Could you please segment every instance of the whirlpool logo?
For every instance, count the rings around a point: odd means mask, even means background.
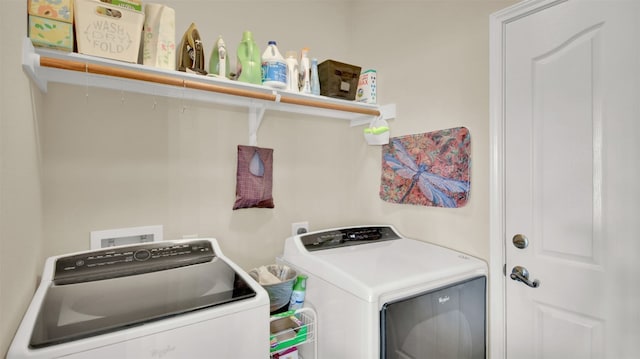
[[[439,297],[438,300],[439,304],[442,304],[447,302],[451,299],[450,298],[449,296],[442,296],[444,297]]]
[[[171,352],[175,351],[176,347],[171,345],[167,345],[166,347],[157,349],[152,349],[151,352],[151,357],[156,358],[162,358]]]

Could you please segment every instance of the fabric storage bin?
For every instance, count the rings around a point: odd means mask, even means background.
[[[74,12],[73,0],[28,0],[27,11],[28,9],[28,35],[34,46],[43,47],[66,51],[73,51],[74,43],[74,39],[73,20]]]
[[[73,0],[58,0],[54,1],[48,0],[28,0],[28,14],[40,17],[64,22],[68,23],[72,23],[74,14],[73,11]]]
[[[73,24],[71,23],[54,20],[47,18],[31,15],[29,15],[29,36],[34,46],[44,47],[67,51],[73,51],[74,42],[73,39]]]
[[[350,100],[355,100],[361,69],[361,67],[356,66],[332,60],[327,60],[318,65],[318,69],[320,84],[320,94],[325,96]]]
[[[97,0],[75,0],[75,16],[77,44],[79,53],[123,61],[137,63],[141,40],[141,36],[144,17],[142,12],[101,2]]]

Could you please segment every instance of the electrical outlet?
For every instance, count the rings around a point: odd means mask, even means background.
[[[301,234],[307,233],[309,230],[309,225],[307,221],[303,221],[305,222],[300,222],[292,223],[292,236],[295,236]]]

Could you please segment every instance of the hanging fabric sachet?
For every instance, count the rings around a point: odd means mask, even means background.
[[[254,207],[261,208],[274,208],[274,203],[272,195],[273,175],[273,149],[269,149],[250,146],[238,145],[237,171],[236,184],[236,198],[233,209],[250,208]]]

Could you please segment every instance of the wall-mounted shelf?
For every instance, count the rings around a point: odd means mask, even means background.
[[[44,93],[46,92],[48,83],[53,82],[103,88],[175,98],[245,107],[249,109],[250,142],[255,145],[257,132],[265,110],[297,113],[348,120],[351,126],[367,124],[377,118],[390,119],[395,118],[395,105],[378,106],[314,95],[275,90],[266,87],[218,78],[156,68],[74,53],[70,53],[34,47],[29,39],[25,38],[23,45],[23,69]]]

